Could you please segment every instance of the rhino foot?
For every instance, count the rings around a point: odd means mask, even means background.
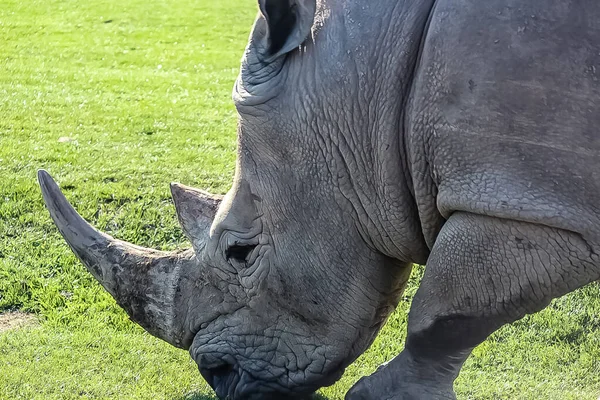
[[[457,400],[453,391],[445,391],[413,383],[397,384],[393,386],[400,386],[391,390],[361,379],[345,396],[345,400]]]
[[[397,358],[386,364],[378,368],[376,372],[370,376],[362,378],[355,384],[345,396],[345,400],[457,400],[451,384],[429,380],[416,380],[413,373],[415,369],[409,368],[410,362],[406,362],[406,354],[400,354]]]

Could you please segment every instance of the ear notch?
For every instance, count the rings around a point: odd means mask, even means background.
[[[176,183],[171,183],[171,190],[179,221],[185,234],[186,234],[196,249],[196,245],[202,245],[209,235],[209,231],[223,197],[211,194],[201,190]]]
[[[316,0],[259,0],[259,4],[261,12],[267,23],[267,61],[271,61],[301,45],[309,35],[313,23],[316,10]]]

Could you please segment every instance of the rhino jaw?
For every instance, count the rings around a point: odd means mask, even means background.
[[[140,325],[151,334],[177,347],[188,349],[192,342],[195,332],[191,331],[186,309],[184,295],[178,291],[180,280],[190,271],[197,270],[200,266],[194,251],[166,252],[145,248],[115,239],[108,235],[97,230],[85,221],[72,207],[62,193],[56,183],[46,171],[40,170],[37,175],[46,206],[54,222],[74,253],[92,274],[126,311],[132,320]]]

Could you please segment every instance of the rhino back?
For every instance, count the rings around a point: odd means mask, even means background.
[[[600,16],[600,3],[593,0],[570,1],[560,0],[439,0],[432,13],[406,114],[408,151],[419,211],[427,241],[431,245],[445,218],[455,211],[464,211],[543,224],[573,231],[596,238],[600,237]]]

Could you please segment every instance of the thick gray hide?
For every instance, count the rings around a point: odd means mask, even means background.
[[[194,249],[182,253],[162,253],[120,242],[91,228],[73,211],[49,176],[41,172],[40,181],[50,213],[74,252],[131,316],[151,333],[188,350],[220,399],[285,399],[306,394],[339,378],[345,367],[368,347],[401,296],[413,263],[426,263],[425,275],[411,307],[406,347],[396,358],[353,386],[346,399],[454,399],[453,383],[471,350],[497,328],[543,308],[554,298],[600,278],[600,133],[600,25],[600,2],[588,0],[436,0],[259,0],[260,13],[250,37],[233,95],[240,116],[237,167],[232,189],[223,199],[192,188],[174,185],[173,194],[180,221]]]

